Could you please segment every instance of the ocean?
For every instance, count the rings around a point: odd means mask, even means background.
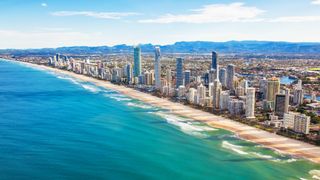
[[[320,166],[305,160],[283,155],[255,144],[239,139],[233,134],[225,130],[212,128],[198,122],[171,114],[165,110],[154,107],[111,90],[102,88],[64,75],[45,71],[15,62],[0,60],[0,179],[147,179],[313,179],[320,178]]]

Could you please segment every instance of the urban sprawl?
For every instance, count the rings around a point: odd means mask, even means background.
[[[155,54],[141,54],[140,46],[134,46],[133,55],[113,54],[104,59],[99,56],[68,56],[57,54],[52,57],[24,57],[17,60],[41,64],[112,82],[112,83],[126,86],[141,91],[195,108],[228,118],[262,129],[288,137],[319,145],[320,141],[319,129],[320,119],[320,104],[319,100],[320,92],[320,62],[312,59],[308,60],[300,59],[288,60],[284,59],[278,60],[270,58],[237,58],[230,56],[219,57],[217,53],[213,51],[210,55],[170,54],[161,55],[159,47],[155,47]]]

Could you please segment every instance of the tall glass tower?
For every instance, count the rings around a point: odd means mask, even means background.
[[[161,58],[160,47],[155,47],[155,62],[154,66],[155,72],[155,85],[156,89],[160,89],[161,87],[161,66],[160,62]]]
[[[235,70],[235,66],[233,64],[229,64],[227,67],[227,81],[226,79],[227,83],[226,81],[227,85],[227,88],[230,90],[234,90],[234,82]]]
[[[183,85],[183,65],[184,59],[182,58],[177,58],[176,61],[176,88],[177,88],[182,85]]]
[[[134,77],[139,77],[140,74],[141,76],[141,48],[139,46],[135,46],[134,49]]]
[[[211,69],[213,69],[217,70],[218,58],[218,54],[217,53],[213,51],[212,54],[212,58]]]

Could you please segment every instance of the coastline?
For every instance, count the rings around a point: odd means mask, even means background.
[[[216,128],[224,129],[232,132],[242,139],[265,146],[267,148],[272,149],[281,153],[297,157],[306,159],[316,163],[320,163],[320,147],[295,140],[261,130],[232,120],[186,106],[179,103],[175,103],[168,100],[157,97],[123,86],[116,85],[111,83],[107,81],[99,80],[94,78],[79,74],[42,65],[38,65],[24,62],[17,61],[19,62],[34,67],[49,71],[67,75],[72,77],[83,81],[92,83],[98,86],[114,90],[133,98],[157,107],[159,107],[168,110],[172,113],[181,116],[205,123],[209,126]]]

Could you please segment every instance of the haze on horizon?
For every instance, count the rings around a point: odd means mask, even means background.
[[[52,0],[1,0],[0,5],[2,26],[0,28],[0,49],[15,48],[38,48],[72,46],[91,46],[148,43],[164,45],[180,41],[208,41],[255,40],[301,42],[320,42],[320,0],[272,0],[260,2],[252,0],[180,0],[176,1],[168,0],[157,1],[153,0],[148,1],[140,0],[133,1],[127,0],[112,0],[108,1],[102,0],[80,0],[74,1]]]

